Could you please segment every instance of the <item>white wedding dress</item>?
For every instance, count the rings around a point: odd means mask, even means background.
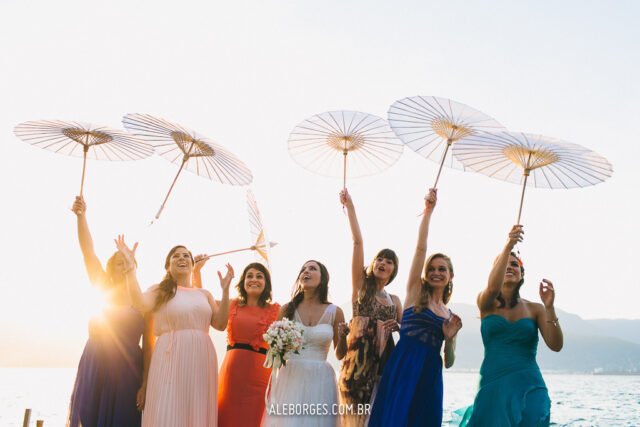
[[[333,326],[337,307],[331,303],[326,309],[316,326],[305,326],[296,310],[294,320],[302,325],[303,329],[304,347],[299,354],[293,354],[284,368],[279,369],[276,380],[272,387],[269,401],[266,408],[265,425],[271,427],[333,427],[339,425],[337,384],[334,369],[326,360],[333,338]]]

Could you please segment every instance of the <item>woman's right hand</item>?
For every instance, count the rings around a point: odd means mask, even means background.
[[[347,189],[346,188],[342,190],[341,190],[339,194],[340,202],[342,205],[348,208],[353,206],[353,203],[350,195],[349,194]]]
[[[507,244],[511,250],[518,242],[522,242],[523,240],[523,236],[524,232],[523,227],[522,225],[514,225],[511,230],[509,234],[509,239]]]
[[[85,214],[86,210],[86,204],[82,196],[76,196],[73,205],[71,209],[77,216],[81,216]]]
[[[199,254],[194,257],[194,272],[200,271],[204,266],[209,259],[209,257],[205,254]]]

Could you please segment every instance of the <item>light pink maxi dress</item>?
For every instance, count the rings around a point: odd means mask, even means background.
[[[167,303],[154,312],[154,332],[158,337],[152,356],[149,373],[145,407],[143,415],[143,427],[217,427],[217,356],[209,335],[212,311],[205,294],[201,289],[178,287],[175,296]]]

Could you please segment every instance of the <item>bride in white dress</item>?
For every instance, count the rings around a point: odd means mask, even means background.
[[[339,425],[337,384],[334,369],[326,360],[332,340],[335,348],[336,356],[340,361],[346,352],[346,342],[344,330],[344,315],[341,309],[327,301],[329,276],[327,269],[323,264],[312,260],[304,264],[297,278],[296,288],[291,301],[282,307],[278,319],[285,317],[303,324],[304,347],[299,354],[292,354],[285,367],[280,369],[275,382],[272,387],[265,420],[265,424],[270,427],[290,426],[295,427],[333,427]]]

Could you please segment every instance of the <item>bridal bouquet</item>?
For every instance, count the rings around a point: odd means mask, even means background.
[[[298,354],[303,347],[303,330],[300,324],[285,318],[281,320],[273,322],[269,327],[263,337],[269,347],[266,356],[264,367],[276,370],[282,366],[286,366],[286,363],[292,353]]]

